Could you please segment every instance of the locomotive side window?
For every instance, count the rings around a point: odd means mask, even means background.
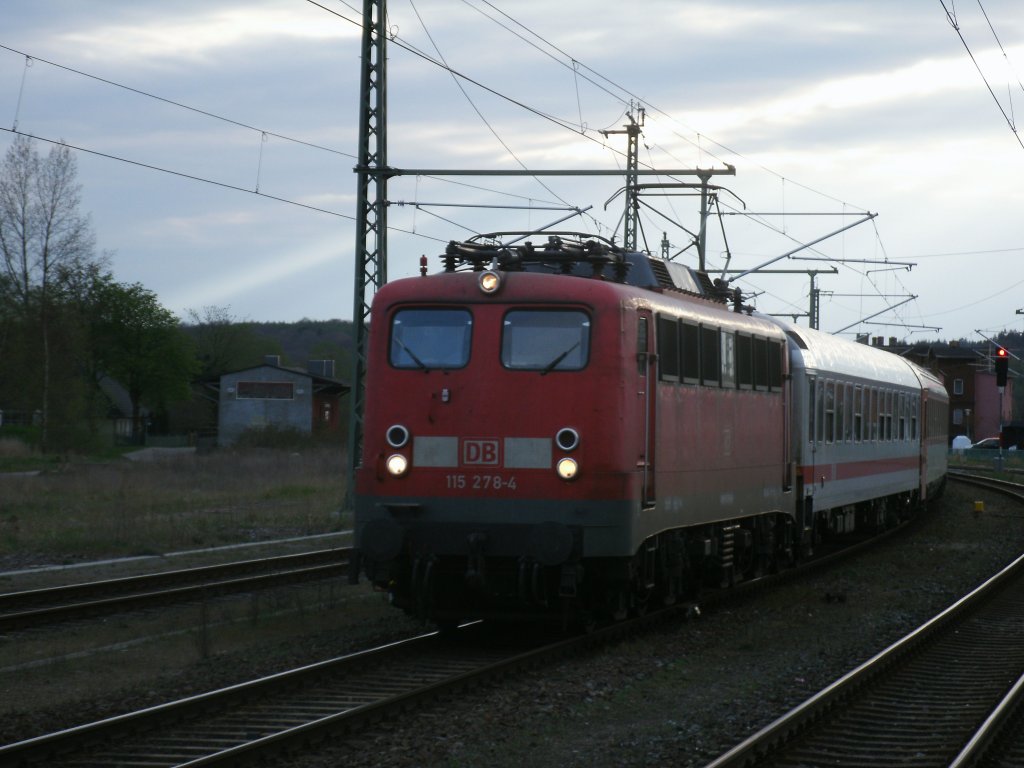
[[[783,355],[786,353],[786,347],[784,343],[774,342],[769,342],[769,384],[772,389],[777,390],[782,388]]]
[[[748,389],[753,387],[753,365],[752,338],[744,334],[737,334],[736,343],[737,365],[737,376],[739,387],[743,389]]]
[[[702,325],[700,329],[701,347],[701,383],[710,386],[719,386],[721,373],[719,357],[720,352],[719,329]]]
[[[504,367],[514,370],[536,370],[542,372],[579,370],[585,367],[589,358],[590,330],[590,319],[584,312],[575,310],[512,310],[506,314],[503,323],[501,350],[501,362]]]
[[[721,336],[721,385],[726,388],[736,388],[736,367],[735,340],[736,336],[732,332],[722,331]]]
[[[394,316],[391,327],[390,362],[393,367],[404,369],[449,369],[465,367],[469,359],[472,330],[472,316],[467,309],[417,308],[400,310]]]
[[[755,337],[753,340],[753,367],[755,388],[759,390],[767,390],[769,385],[768,360],[768,339]]]
[[[673,317],[658,315],[657,320],[658,338],[657,339],[659,378],[664,381],[680,381],[679,326],[678,321]]]
[[[698,326],[684,322],[681,326],[682,332],[682,373],[684,382],[694,384],[699,383],[700,377],[700,339]]]

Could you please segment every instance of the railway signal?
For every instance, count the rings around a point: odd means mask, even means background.
[[[996,349],[995,358],[995,362],[996,382],[1001,391],[1005,387],[1007,382],[1009,355],[1007,349],[1000,347]]]

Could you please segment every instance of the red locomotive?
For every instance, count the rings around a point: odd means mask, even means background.
[[[856,529],[884,527],[936,493],[945,478],[946,393],[938,379],[896,355],[753,314],[705,275],[675,263],[624,251],[597,237],[556,232],[543,244],[501,245],[501,235],[447,246],[443,273],[394,281],[379,290],[372,307],[362,461],[356,472],[356,567],[406,611],[443,624],[474,617],[602,620],[691,595],[703,583],[725,585],[791,564],[828,536]]]

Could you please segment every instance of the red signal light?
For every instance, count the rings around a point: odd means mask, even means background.
[[[1004,347],[997,348],[994,364],[997,386],[1001,388],[1006,385],[1008,376],[1008,362],[1009,364],[1008,352]]]

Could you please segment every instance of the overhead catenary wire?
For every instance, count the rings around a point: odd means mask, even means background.
[[[483,123],[510,156],[525,170],[529,170],[526,165],[516,154],[508,144],[498,133],[492,124],[487,119],[470,97],[447,64],[442,53],[431,35],[416,6],[414,0],[409,0],[410,5],[445,69],[451,73],[454,82],[471,107]],[[547,185],[535,177],[535,179],[541,187],[567,205],[564,200]]]
[[[993,88],[964,36],[960,25],[956,18],[955,13],[946,6],[945,0],[938,0],[946,14],[947,19],[963,44],[968,55],[982,79],[987,89],[1021,147],[1024,148],[1024,141],[1019,134],[1013,119],[1012,115],[1008,114],[996,94]]]

